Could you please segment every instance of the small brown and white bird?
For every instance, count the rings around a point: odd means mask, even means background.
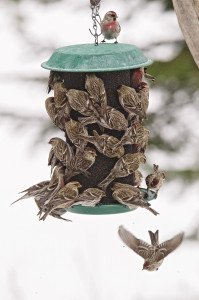
[[[139,96],[134,88],[124,85],[122,85],[117,89],[119,97],[119,101],[124,110],[128,112],[129,114],[128,120],[129,119],[131,120],[134,116],[138,117],[140,121],[141,121],[146,118],[146,113],[143,106],[142,102]]]
[[[77,205],[88,206],[93,207],[100,203],[101,199],[106,196],[106,193],[100,189],[96,188],[89,188],[85,190],[76,198],[76,199],[75,203],[72,205]]]
[[[93,144],[99,152],[111,158],[116,157],[120,158],[120,157],[124,155],[124,147],[122,146],[115,147],[115,145],[120,143],[120,141],[115,137],[105,134],[99,135],[97,131],[93,130],[93,136],[84,137],[82,136],[83,139],[88,142]]]
[[[134,177],[132,185],[138,187],[140,187],[143,177],[142,173],[138,170],[137,170],[133,173]]]
[[[144,163],[146,162],[146,158],[144,154],[139,152],[137,153],[128,153],[123,156],[117,161],[107,177],[101,182],[98,186],[104,190],[105,190],[110,183],[116,178],[126,177],[134,172],[139,168],[140,164]]]
[[[115,43],[117,43],[117,37],[119,36],[121,29],[121,27],[118,21],[117,20],[118,16],[117,15],[114,11],[108,11],[105,15],[102,21],[101,22],[101,30],[103,37],[104,35],[104,40],[101,42],[105,42],[106,38],[108,40],[115,39]]]
[[[63,188],[58,191],[58,192],[51,201],[44,205],[41,209],[39,213],[40,216],[42,212],[44,212],[43,216],[40,217],[40,220],[45,220],[48,215],[56,209],[67,209],[72,206],[79,193],[79,189],[81,186],[81,184],[77,181],[74,181],[67,183]]]
[[[141,125],[138,121],[134,120],[131,125],[131,126],[126,129],[124,134],[121,138],[119,142],[115,147],[128,144],[133,145],[135,145],[138,152],[142,152],[144,153],[148,144],[149,134],[150,133],[148,129]]]
[[[147,190],[151,189],[156,191],[158,193],[159,190],[163,184],[163,183],[165,179],[165,172],[161,171],[159,171],[159,166],[154,164],[153,166],[154,170],[153,173],[148,175],[145,180],[146,181],[147,189]]]
[[[52,145],[54,155],[58,161],[65,165],[65,166],[69,164],[71,159],[72,159],[72,149],[70,146],[70,145],[60,138],[56,137],[49,139],[49,144]]]
[[[85,116],[91,116],[95,115],[98,116],[98,113],[93,105],[88,93],[84,91],[72,89],[70,89],[67,93],[67,97],[70,104],[71,108]]]
[[[79,120],[82,124],[83,126],[87,126],[85,125],[96,123],[101,126],[105,128],[110,129],[121,131],[125,130],[128,126],[128,122],[125,117],[121,112],[114,108],[110,106],[107,106],[104,114],[98,117],[92,116],[79,118]]]
[[[156,215],[159,213],[150,207],[151,206],[148,202],[144,200],[143,195],[139,188],[131,186],[132,185],[119,183],[116,182],[111,189],[113,190],[113,191],[112,195],[115,200],[121,204],[126,206],[130,209],[135,209],[140,207],[144,208],[148,210],[155,215]]]
[[[65,129],[68,137],[73,144],[82,151],[85,147],[87,143],[80,137],[83,136],[88,136],[88,132],[86,128],[79,122],[72,119],[71,119],[65,123]]]
[[[86,76],[85,87],[89,94],[94,107],[95,107],[100,115],[102,115],[106,112],[105,111],[107,104],[107,99],[106,92],[103,80],[99,78],[94,74],[87,74]]]
[[[90,147],[85,147],[85,148],[82,153],[82,151],[77,151],[75,155],[71,161],[66,171],[66,179],[67,181],[74,176],[79,174],[82,173],[87,176],[91,175],[90,174],[87,170],[95,163],[95,160],[97,155],[95,149],[94,149]]]
[[[184,237],[184,233],[182,232],[176,235],[172,238],[160,244],[158,234],[159,236],[159,232],[158,230],[154,233],[150,231],[148,231],[150,236],[151,242],[151,244],[149,244],[143,240],[139,239],[130,232],[127,230],[122,226],[120,226],[118,232],[119,235],[122,240],[127,246],[144,259],[143,269],[141,270],[153,271],[157,271],[162,263],[163,263],[164,258],[176,249],[182,242]]]

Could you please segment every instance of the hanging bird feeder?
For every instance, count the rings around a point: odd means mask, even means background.
[[[154,185],[147,184],[147,189],[140,187],[142,175],[138,169],[146,160],[145,151],[148,143],[149,131],[143,125],[148,107],[149,87],[145,80],[149,75],[145,73],[145,68],[152,64],[152,60],[146,57],[136,46],[117,42],[117,34],[112,36],[116,39],[116,43],[99,43],[100,30],[104,21],[106,26],[106,17],[116,19],[116,13],[111,11],[105,15],[105,20],[101,20],[99,13],[100,0],[90,0],[91,4],[93,24],[93,32],[89,30],[95,39],[94,44],[80,44],[59,48],[53,53],[48,61],[42,63],[42,67],[50,71],[48,87],[49,91],[54,90],[54,97],[49,97],[46,101],[46,109],[49,116],[55,125],[63,131],[64,140],[53,138],[49,142],[52,146],[49,156],[49,162],[53,174],[46,188],[41,187],[35,198],[37,204],[44,216],[39,218],[44,220],[48,214],[58,218],[67,211],[82,214],[113,214],[131,211],[140,206],[146,208],[156,215],[156,211],[151,208],[149,202],[157,197],[156,189],[148,189]],[[117,22],[117,30],[120,31],[120,27]],[[103,34],[107,39],[111,36]]]

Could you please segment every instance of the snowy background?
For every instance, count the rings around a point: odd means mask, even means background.
[[[139,209],[134,212],[118,215],[105,216],[67,215],[74,222],[68,223],[49,217],[44,223],[37,220],[37,207],[31,198],[10,207],[10,203],[17,199],[18,192],[38,182],[48,179],[50,170],[47,166],[47,160],[49,149],[48,140],[55,135],[62,136],[60,132],[48,132],[38,141],[42,124],[48,123],[48,117],[45,111],[44,102],[47,96],[46,91],[48,72],[40,67],[41,63],[49,58],[55,48],[72,44],[93,42],[88,30],[92,25],[88,1],[77,0],[73,3],[66,1],[57,1],[46,4],[35,1],[1,1],[0,20],[0,37],[1,43],[0,54],[0,110],[2,114],[0,125],[1,149],[1,188],[0,249],[0,299],[9,300],[39,300],[43,299],[74,300],[106,300],[112,298],[116,300],[178,300],[199,300],[199,288],[198,284],[199,274],[199,245],[197,240],[186,239],[180,248],[166,259],[158,272],[141,271],[143,260],[124,246],[117,234],[118,225],[123,224],[137,236],[148,241],[148,230],[160,229],[160,240],[162,241],[184,229],[188,238],[197,221],[199,212],[198,189],[197,181],[187,184],[175,178],[161,189],[158,199],[152,202],[152,207],[159,212],[160,216],[155,217],[147,211]],[[175,56],[177,48],[172,45],[172,40],[181,40],[182,36],[174,12],[161,13],[163,9],[159,2],[153,1],[146,6],[141,6],[141,1],[102,0],[101,15],[110,10],[115,10],[118,14],[122,29],[119,41],[134,44],[144,49],[151,43],[160,42],[160,46],[148,50],[147,55],[154,59],[166,61]],[[193,110],[190,104],[183,112],[187,119],[176,112],[178,119],[178,135],[185,128],[191,128],[190,119],[195,124],[193,136],[181,151],[172,155],[154,149],[146,153],[150,164],[156,163],[166,170],[180,164],[181,167],[197,164],[198,158],[198,112]],[[164,97],[157,87],[151,91],[149,112],[153,113],[159,110]],[[134,17],[128,19],[127,12],[134,7]],[[161,46],[161,41],[170,40],[171,45]],[[167,128],[167,135],[173,133],[172,128]],[[22,118],[22,122],[16,122],[16,115]],[[146,175],[148,170],[142,168],[142,172]],[[24,120],[29,120],[28,127]]]

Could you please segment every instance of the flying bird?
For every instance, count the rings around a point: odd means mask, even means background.
[[[158,234],[159,236],[159,231],[157,230],[154,234],[152,231],[148,231],[150,236],[151,242],[151,244],[149,244],[143,240],[139,239],[130,232],[127,230],[122,226],[120,226],[118,232],[119,235],[122,240],[127,246],[144,259],[143,269],[141,270],[153,271],[157,271],[162,263],[163,263],[164,258],[172,252],[182,243],[184,235],[184,233],[182,232],[176,235],[172,238],[160,244]]]

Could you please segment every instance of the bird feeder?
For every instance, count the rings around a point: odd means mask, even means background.
[[[145,152],[148,142],[149,131],[143,125],[148,107],[149,87],[144,78],[150,76],[144,72],[146,67],[152,64],[152,60],[146,57],[141,50],[134,45],[118,43],[117,38],[118,34],[114,35],[115,43],[98,43],[98,24],[102,30],[102,22],[99,15],[99,0],[90,0],[91,4],[94,33],[90,30],[95,39],[93,44],[80,44],[58,48],[46,62],[42,63],[42,67],[50,71],[48,86],[48,91],[54,90],[54,97],[47,98],[45,103],[47,112],[51,120],[63,133],[64,140],[59,138],[52,138],[49,142],[52,146],[49,156],[49,164],[53,172],[49,181],[42,182],[26,190],[26,194],[19,199],[33,196],[40,210],[39,214],[44,213],[40,219],[45,219],[48,214],[60,218],[67,211],[74,213],[99,215],[104,214],[112,214],[128,212],[140,206],[146,208],[156,215],[156,211],[151,208],[148,202],[156,198],[158,189],[153,189],[155,183],[156,188],[160,186],[156,179],[152,181],[146,178],[147,188],[140,187],[142,175],[138,169],[146,160]],[[115,19],[117,15],[113,11],[106,13]],[[158,166],[154,165],[154,169],[157,174]],[[109,39],[111,35],[103,36]],[[71,189],[67,189],[71,183]],[[120,30],[119,23],[116,24]]]
[[[112,107],[118,110],[127,117],[127,113],[124,111],[119,102],[117,88],[122,85],[132,86],[132,77],[135,70],[146,67],[152,64],[152,60],[146,57],[135,45],[116,43],[107,43],[105,44],[80,44],[59,48],[53,53],[48,61],[42,63],[42,67],[58,73],[67,90],[72,89],[85,91],[86,74],[95,74],[98,78],[102,79],[105,87],[107,98],[107,104]],[[87,177],[83,174],[75,176],[74,179],[80,182],[84,189],[91,187],[97,187],[100,182],[107,176],[117,161],[117,158],[110,158],[98,151],[97,157],[95,162],[89,170],[91,176]],[[101,201],[101,205],[95,207],[91,207],[78,205],[71,208],[68,211],[76,213],[89,214],[111,214],[131,211],[129,208],[116,203],[112,196],[111,189],[108,187],[106,191],[106,197]],[[102,133],[110,134],[119,140],[124,132],[111,129],[104,128]],[[142,188],[146,201],[156,198],[156,193],[151,191],[148,193]],[[130,175],[124,178],[120,178],[120,182],[132,185],[134,180],[133,175]],[[136,147],[127,145],[125,148],[125,153],[131,153],[136,152]],[[72,110],[71,117],[77,121],[82,115]],[[92,133],[92,130],[96,129],[96,124],[91,124],[87,126],[88,132]],[[67,142],[71,142],[68,138],[66,133]]]

